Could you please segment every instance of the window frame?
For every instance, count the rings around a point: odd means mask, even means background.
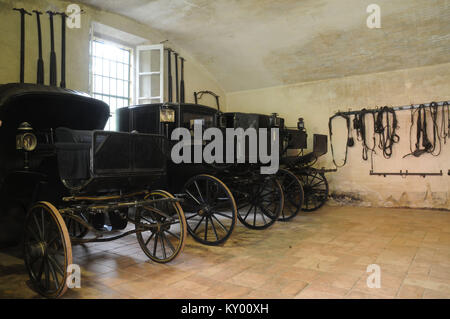
[[[164,102],[165,89],[164,85],[165,81],[165,71],[164,67],[165,65],[164,44],[150,44],[148,45],[140,45],[136,46],[135,57],[136,61],[135,76],[135,100],[137,105],[142,104],[141,101],[150,100],[150,101],[154,100],[159,99],[159,104]],[[140,51],[155,51],[159,50],[160,58],[160,66],[159,71],[140,72]],[[140,87],[141,85],[140,76],[150,76],[150,94],[152,89],[151,75],[159,75],[159,96],[144,96],[140,96]]]

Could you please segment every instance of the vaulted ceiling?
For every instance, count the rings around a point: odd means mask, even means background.
[[[145,24],[162,33],[173,43],[187,51],[213,74],[227,92],[259,88],[332,78],[410,68],[450,62],[450,0],[257,0],[81,0],[86,4],[126,16]],[[381,29],[369,29],[365,23],[369,15],[365,10],[370,3],[377,3],[381,9]]]

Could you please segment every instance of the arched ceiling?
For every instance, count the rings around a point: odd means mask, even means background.
[[[450,62],[450,0],[251,0],[104,0],[82,0],[82,2],[104,10],[124,15],[147,25],[163,34],[173,43],[187,51],[213,74],[227,92],[267,87],[355,75],[410,68]],[[370,3],[377,3],[381,9],[381,29],[369,29],[366,25],[367,14],[366,9]]]

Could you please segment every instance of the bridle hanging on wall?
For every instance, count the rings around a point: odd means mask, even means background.
[[[444,102],[442,107],[441,116],[441,126],[440,135],[441,139],[444,139],[444,144],[446,144],[447,137],[449,136],[450,126],[450,113],[449,106],[448,102]]]
[[[366,161],[368,158],[368,150],[374,152],[376,146],[375,133],[373,136],[373,147],[371,148],[368,146],[367,141],[366,114],[371,114],[375,128],[375,112],[371,111],[364,108],[357,114],[355,114],[353,122],[354,128],[356,130],[357,134],[358,141],[362,142],[363,149],[362,150],[362,159]]]
[[[426,153],[430,153],[434,156],[438,156],[441,151],[441,137],[438,131],[437,119],[438,111],[438,104],[435,102],[433,102],[428,106],[433,127],[433,136],[432,141],[429,139],[428,134],[427,107],[422,103],[416,110],[411,112],[410,140],[410,147],[411,153],[405,155],[404,158],[411,155],[418,157]],[[417,112],[416,133],[416,139],[415,148],[413,151],[411,140],[412,130],[414,126],[414,117]],[[437,144],[439,144],[439,150],[436,154],[435,152]],[[447,104],[442,104],[448,107],[448,102]]]
[[[398,122],[395,110],[387,106],[385,106],[377,111],[375,123],[375,127],[374,131],[379,135],[379,141],[378,146],[383,152],[383,156],[388,160],[392,155],[393,144],[400,142],[400,137],[396,133],[398,126]],[[391,125],[390,116],[392,117],[392,123]],[[384,119],[386,119],[385,126],[384,123]]]
[[[330,145],[332,154],[332,158],[333,162],[336,167],[337,168],[342,167],[346,164],[347,160],[348,153],[348,149],[349,145],[350,147],[354,145],[353,139],[350,135],[351,131],[350,122],[350,117],[344,114],[340,113],[336,113],[336,114],[329,118],[328,127],[329,127]],[[347,139],[346,143],[345,156],[342,164],[340,166],[336,163],[333,145],[332,138],[332,122],[335,118],[339,118],[338,117],[344,118],[346,120],[347,132]]]

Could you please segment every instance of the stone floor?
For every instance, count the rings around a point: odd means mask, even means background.
[[[400,209],[384,209],[325,206],[317,212],[299,215],[292,222],[284,223],[280,222],[265,231],[253,231],[238,225],[227,243],[220,247],[209,247],[198,244],[189,237],[183,253],[170,264],[162,265],[148,261],[133,236],[105,244],[92,244],[86,247],[78,246],[74,248],[74,261],[82,267],[82,288],[69,290],[64,298],[299,298],[450,298],[450,216],[448,212]],[[22,261],[7,251],[0,251],[0,298],[39,298],[26,285],[27,275]],[[367,267],[370,263],[381,266],[381,288],[367,288]]]

